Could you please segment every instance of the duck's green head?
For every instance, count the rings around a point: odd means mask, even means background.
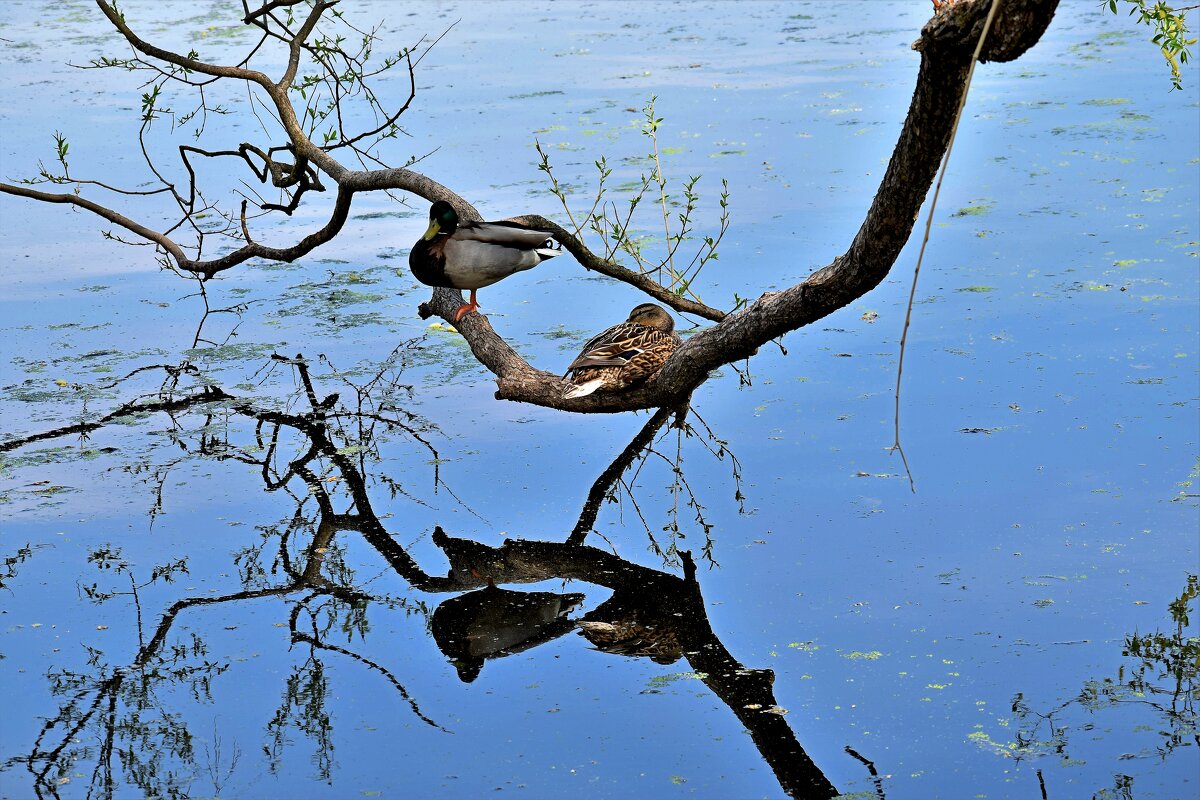
[[[450,204],[444,201],[437,201],[431,206],[429,214],[430,223],[422,238],[427,241],[434,239],[439,234],[449,235],[454,233],[459,223],[458,214]]]
[[[674,328],[674,321],[670,314],[659,305],[652,303],[645,303],[637,306],[629,313],[628,322],[650,327],[668,333],[672,332]]]

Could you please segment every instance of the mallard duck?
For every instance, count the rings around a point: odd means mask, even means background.
[[[461,222],[455,209],[446,201],[436,201],[430,208],[428,229],[412,247],[409,258],[410,271],[421,283],[432,286],[470,290],[470,301],[455,311],[454,322],[458,321],[466,314],[479,308],[475,292],[480,288],[493,284],[514,273],[530,269],[545,260],[561,254],[561,250],[553,247],[554,241],[550,232],[537,230],[509,221],[487,222]]]
[[[679,337],[673,333],[675,320],[661,307],[652,303],[645,303],[634,307],[626,321],[607,329],[586,343],[581,353],[567,368],[567,382],[563,396],[568,399],[585,396],[597,391],[619,391],[647,378],[659,369],[680,343]]]

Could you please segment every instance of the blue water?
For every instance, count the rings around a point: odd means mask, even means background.
[[[701,561],[699,577],[712,630],[742,665],[775,672],[774,695],[798,741],[839,791],[875,793],[871,777],[847,746],[875,763],[888,798],[1037,797],[1067,797],[1116,796],[1124,775],[1139,799],[1193,796],[1199,758],[1192,731],[1163,759],[1169,697],[1124,695],[1115,703],[1078,701],[1087,684],[1130,675],[1125,636],[1177,630],[1167,608],[1198,570],[1197,210],[1200,194],[1196,69],[1171,93],[1167,67],[1133,22],[1082,2],[1064,4],[1042,42],[1018,62],[978,69],[926,250],[905,360],[901,431],[917,492],[891,446],[897,348],[918,241],[910,242],[888,280],[864,299],[756,355],[747,388],[729,367],[695,394],[695,410],[738,457],[747,502],[740,512],[729,467],[692,439],[682,441],[683,469],[712,527],[714,569]],[[846,249],[874,192],[906,110],[918,61],[909,48],[929,12],[926,3],[766,4],[355,4],[344,11],[398,48],[454,26],[421,63],[406,136],[387,147],[393,164],[433,151],[418,167],[495,218],[526,212],[566,218],[536,167],[535,137],[584,209],[600,155],[616,168],[612,187],[636,179],[651,142],[639,132],[640,109],[655,95],[665,168],[674,179],[701,174],[700,230],[714,230],[719,179],[729,179],[733,224],[699,290],[715,306],[793,284]],[[414,590],[359,535],[338,534],[338,578],[372,595],[364,628],[331,621],[327,641],[387,669],[437,728],[425,723],[382,672],[353,657],[290,642],[287,621],[308,592],[190,607],[173,622],[168,645],[191,648],[179,666],[218,665],[207,689],[170,674],[120,696],[118,745],[152,763],[142,781],[188,797],[475,797],[498,791],[528,797],[779,797],[781,786],[735,715],[687,666],[597,653],[575,634],[485,664],[477,681],[463,684],[427,632],[427,613],[447,596]],[[446,560],[429,536],[434,527],[497,547],[506,538],[564,540],[594,479],[645,422],[645,415],[582,417],[494,400],[494,383],[451,332],[429,328],[414,312],[427,293],[406,270],[407,248],[424,227],[425,203],[363,196],[341,236],[296,265],[244,264],[208,284],[213,307],[248,303],[242,314],[210,318],[205,332],[237,348],[191,350],[203,309],[192,283],[158,270],[148,250],[102,240],[103,223],[81,212],[0,196],[2,431],[15,437],[93,417],[160,383],[148,374],[82,402],[87,390],[143,366],[192,358],[229,393],[280,404],[295,388],[290,370],[263,371],[271,352],[310,357],[321,394],[354,395],[323,361],[369,373],[403,340],[428,335],[400,376],[441,460],[436,488],[429,450],[404,435],[385,436],[368,470],[372,505],[389,532],[429,574],[444,575]],[[239,591],[246,548],[263,546],[264,584],[279,585],[276,545],[307,489],[267,492],[255,467],[196,454],[202,416],[156,416],[3,454],[1,557],[31,552],[4,581],[0,795],[32,797],[35,784],[20,759],[55,742],[37,736],[65,702],[131,662],[173,601]],[[68,137],[72,173],[132,186],[147,179],[136,152],[138,76],[64,66],[124,51],[88,2],[1,4],[0,166],[7,181],[53,163],[53,131]],[[642,295],[561,258],[480,292],[490,322],[535,366],[560,371],[590,334],[623,318]],[[649,552],[645,526],[668,544],[676,434],[668,431],[637,476],[634,500],[605,506],[589,543],[651,568],[680,573]],[[146,36],[216,58],[249,45],[225,4],[121,4]],[[103,731],[94,718],[75,738],[52,792],[84,797],[100,760]],[[261,135],[237,91],[226,94],[236,114],[211,120],[204,141],[222,147]],[[283,244],[320,225],[328,197],[284,223],[257,222],[262,238]],[[1039,714],[1049,715],[1066,747],[1014,745]],[[243,447],[254,443],[252,424],[215,419],[207,431]],[[610,592],[581,581],[510,588],[583,592],[592,611]],[[114,758],[114,796],[145,795],[129,766]],[[186,556],[188,571],[128,593],[157,567]],[[705,537],[683,508],[679,548],[699,553]],[[187,728],[191,748],[172,748],[158,731],[165,719]],[[149,200],[112,202],[156,224],[168,217]],[[119,548],[130,573],[87,561],[99,547]],[[164,149],[180,143],[160,124],[150,140]],[[91,586],[121,595],[97,604],[86,596]],[[1177,703],[1195,703],[1194,670]],[[321,694],[303,688],[319,664]],[[53,691],[64,672],[83,682]],[[399,98],[406,79],[380,84]],[[280,714],[288,695],[306,709]]]

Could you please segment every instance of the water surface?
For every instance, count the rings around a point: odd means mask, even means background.
[[[1,463],[4,646],[0,792],[5,796],[369,797],[382,796],[776,797],[824,782],[862,797],[1187,797],[1196,792],[1194,577],[1197,565],[1197,210],[1200,187],[1195,70],[1176,93],[1155,50],[1129,21],[1083,2],[1064,4],[1042,42],[1018,62],[978,69],[923,265],[905,364],[903,434],[917,492],[890,451],[897,347],[916,250],[911,242],[887,282],[859,302],[759,353],[746,386],[730,368],[696,392],[694,438],[666,429],[628,490],[602,509],[588,543],[621,559],[575,565],[540,550],[524,574],[470,550],[450,566],[433,530],[498,548],[506,539],[565,542],[595,480],[649,418],[644,414],[586,418],[493,400],[494,383],[455,336],[415,316],[427,292],[406,271],[407,248],[424,227],[425,203],[362,197],[339,239],[294,265],[248,264],[209,282],[211,306],[245,308],[204,322],[213,345],[193,346],[204,309],[193,284],[157,270],[149,252],[102,239],[103,224],[85,214],[4,197],[0,307],[3,434],[9,439],[96,418],[163,385],[161,369],[103,388],[136,368],[190,361],[227,398],[11,450]],[[925,3],[863,4],[356,4],[345,11],[399,48],[455,26],[419,66],[418,95],[390,161],[433,152],[419,166],[494,218],[525,212],[564,216],[537,166],[536,137],[582,206],[603,154],[626,184],[646,168],[641,108],[655,95],[666,170],[676,179],[701,174],[701,231],[715,227],[717,186],[729,179],[733,224],[700,290],[714,306],[793,284],[843,251],[861,222],[902,122],[919,61],[909,48],[929,12]],[[73,172],[131,186],[147,179],[136,153],[138,76],[68,67],[123,50],[89,2],[2,4],[0,162],[6,179],[32,175],[63,132]],[[536,366],[561,370],[590,334],[622,318],[642,296],[562,258],[480,293],[491,322]],[[666,634],[634,656],[603,652],[567,625],[536,628],[537,645],[485,660],[468,683],[431,634],[437,607],[493,569],[506,591],[541,592],[525,605],[503,595],[475,613],[508,636],[532,603],[543,617],[614,616]],[[250,42],[226,4],[126,4],[127,18],[167,45],[227,55]],[[306,430],[283,425],[273,451],[282,473],[324,435],[333,449],[310,463],[315,481],[267,484],[261,466],[277,416],[312,411],[297,391],[298,371],[270,355],[305,356],[319,400],[336,391],[342,416]],[[221,97],[243,113],[212,120],[205,140],[227,146],[260,134],[234,90]],[[327,200],[260,234],[282,243],[319,225]],[[372,510],[335,534],[322,495],[339,515],[364,491]],[[358,416],[357,389],[379,374],[364,402],[408,431]],[[681,559],[654,553],[656,545],[693,553],[696,584],[684,584]],[[714,458],[701,419],[736,457]],[[153,223],[165,218],[151,203],[122,205]]]

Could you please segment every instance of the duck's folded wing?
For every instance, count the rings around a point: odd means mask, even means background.
[[[548,258],[558,255],[558,251],[541,248],[533,249],[511,246],[479,240],[461,240],[456,235],[444,243],[445,267],[444,271],[452,286],[459,288],[481,288],[492,284],[514,273],[532,268]]]
[[[454,235],[457,239],[483,242],[511,247],[526,248],[538,248],[544,246],[551,237],[551,232],[532,229],[514,222],[498,221],[500,222],[476,222],[460,225]]]
[[[644,352],[645,348],[636,346],[629,343],[616,343],[593,349],[580,355],[569,365],[568,369],[573,370],[583,368],[608,367],[618,367],[627,365],[635,358]]]

